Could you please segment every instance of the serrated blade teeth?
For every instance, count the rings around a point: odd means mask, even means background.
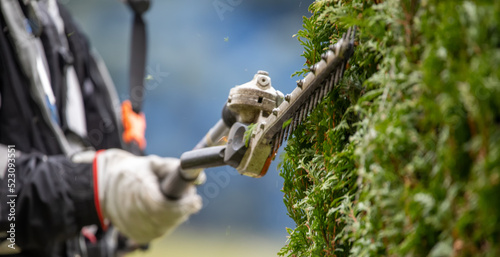
[[[319,96],[320,94],[319,95],[319,90],[316,90],[314,104],[314,108],[319,104],[320,100],[321,100]]]
[[[279,146],[279,133],[276,133],[273,138],[273,141],[272,152],[276,152],[278,150]]]
[[[316,106],[315,103],[316,96],[316,92],[314,92],[312,96],[310,101],[310,105],[309,110],[310,108],[310,113],[314,110]]]
[[[335,70],[330,76],[327,87],[327,91],[328,93],[332,91],[337,70]]]
[[[290,130],[290,135],[293,134],[293,133],[295,130],[297,123],[297,119],[295,114],[294,117],[295,118],[293,118]]]
[[[318,91],[318,100],[317,105],[322,102],[323,98],[323,92],[322,88],[319,88]]]
[[[303,119],[304,107],[306,106],[302,105],[299,109],[300,109],[298,113],[299,113],[298,118],[298,123],[301,124]]]
[[[330,85],[332,81],[331,75],[330,78],[327,78],[325,84],[324,86],[323,84],[323,97],[327,96],[327,95],[329,91]]]
[[[351,44],[354,44],[355,39],[355,35],[357,28],[357,26],[353,26],[352,29],[352,31],[350,41]]]
[[[288,140],[288,130],[290,129],[290,125],[289,125],[284,128],[285,132],[283,134],[283,140]]]
[[[307,113],[309,114],[311,111],[313,107],[314,95],[314,94],[312,95],[311,96],[308,101],[308,106]]]
[[[345,71],[347,62],[354,50],[353,45],[356,32],[356,27],[351,27],[338,39],[337,43],[330,45],[328,50],[321,55],[321,60],[309,67],[310,72],[302,79],[297,81],[297,86],[291,94],[284,96],[284,100],[280,107],[273,110],[273,115],[269,117],[270,121],[270,125],[266,127],[263,134],[268,141],[263,141],[272,145],[273,152],[277,151],[283,143],[284,140],[288,140],[299,126],[307,119],[307,117],[340,82]],[[286,126],[283,125],[288,118],[289,122]]]
[[[347,64],[347,61],[343,62],[343,63],[340,69],[341,71],[339,78],[339,82],[342,78]]]
[[[284,128],[283,130],[282,128],[279,132],[278,141],[280,146],[281,144],[282,146],[283,140]]]
[[[326,90],[328,86],[328,78],[327,78],[324,83],[319,90],[320,92],[320,101],[321,101],[325,98],[326,94]]]
[[[308,114],[309,103],[310,102],[306,101],[303,106],[302,108],[303,112],[303,115],[302,120],[306,120],[304,119],[306,118]]]
[[[334,85],[337,85],[338,84],[341,72],[341,68],[339,67],[336,71]]]
[[[298,112],[296,112],[293,117],[293,118],[290,130],[290,134],[294,134],[293,133],[295,130],[297,125],[298,119]]]
[[[309,103],[308,112],[309,114],[307,115],[311,115],[311,114],[315,107],[314,104],[314,94],[313,94],[310,99]]]

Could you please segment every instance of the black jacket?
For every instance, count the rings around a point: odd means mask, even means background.
[[[65,241],[79,235],[82,226],[93,224],[100,225],[94,202],[94,189],[91,164],[73,164],[60,141],[72,141],[93,149],[124,148],[120,136],[121,130],[114,104],[118,100],[113,98],[114,90],[107,73],[91,51],[87,40],[63,6],[59,5],[59,10],[64,23],[69,49],[58,42],[55,27],[45,22],[41,35],[32,35],[39,38],[42,43],[49,69],[52,90],[56,99],[56,109],[60,120],[56,124],[63,133],[64,139],[50,127],[55,125],[43,115],[41,106],[34,95],[31,82],[21,66],[3,10],[0,14],[0,97],[0,144],[16,154],[15,163],[15,175],[10,177],[6,161],[0,157],[0,168],[5,169],[3,178],[0,178],[0,242],[11,235],[3,233],[15,226],[15,246],[22,249],[20,256],[65,256],[68,250]],[[83,100],[88,137],[80,137],[68,128],[65,118],[66,107],[70,104],[66,100],[66,88],[63,71],[70,65],[74,66],[77,75]],[[32,18],[28,8],[19,3],[28,21]],[[37,24],[32,22],[31,33],[36,34]],[[9,207],[15,206],[15,210]]]

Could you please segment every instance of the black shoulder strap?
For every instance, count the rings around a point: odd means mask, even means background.
[[[131,46],[129,79],[130,85],[130,99],[133,111],[137,113],[140,113],[142,106],[144,91],[144,82],[145,68],[147,44],[146,39],[146,25],[142,16],[149,8],[150,4],[150,0],[128,0],[127,3],[134,13],[134,18],[132,32],[132,39]]]

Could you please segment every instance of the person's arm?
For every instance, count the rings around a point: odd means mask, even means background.
[[[15,233],[16,243],[22,250],[45,249],[53,243],[77,234],[84,225],[99,224],[104,230],[106,226],[104,220],[111,222],[119,231],[137,243],[146,243],[172,230],[187,219],[191,214],[201,210],[201,198],[192,186],[179,200],[169,200],[161,192],[159,183],[180,168],[178,158],[163,158],[152,155],[140,157],[118,149],[112,149],[98,152],[87,152],[75,155],[71,160],[62,156],[47,156],[39,154],[22,154],[15,159],[15,190],[10,193],[9,178],[9,161],[0,161],[0,168],[5,167],[0,190],[0,231],[8,231],[10,224],[8,218],[10,213],[9,198],[15,199]]]
[[[0,231],[11,231],[14,227],[15,242],[16,246],[24,250],[37,249],[48,249],[55,241],[77,235],[83,226],[93,224],[100,224],[94,202],[94,193],[92,165],[87,163],[74,163],[64,156],[47,156],[40,154],[28,154],[16,152],[16,158],[12,155],[16,148],[0,145],[3,149],[0,154],[4,155],[0,165],[3,175],[0,181]]]

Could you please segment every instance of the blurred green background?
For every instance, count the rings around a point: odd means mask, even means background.
[[[302,16],[308,15],[307,8],[312,1],[284,0],[267,1],[223,0],[209,0],[163,1],[155,0],[147,14],[149,48],[146,73],[147,77],[144,111],[148,122],[146,134],[148,142],[147,153],[163,156],[179,157],[183,152],[191,149],[220,117],[221,110],[232,87],[249,81],[258,70],[269,71],[274,88],[286,93],[292,91],[296,85],[290,74],[301,68],[304,60],[301,56],[303,50],[296,38],[291,37],[302,27]],[[286,213],[281,190],[283,182],[276,169],[277,159],[264,177],[259,179],[240,176],[235,169],[228,167],[207,169],[208,182],[198,189],[204,201],[204,208],[169,236],[155,241],[148,253],[137,253],[132,256],[273,256],[285,244],[287,235],[285,227],[295,227]],[[60,0],[73,14],[88,36],[92,46],[101,54],[117,87],[120,99],[128,99],[128,75],[129,49],[132,14],[122,2],[114,0],[98,1]]]

